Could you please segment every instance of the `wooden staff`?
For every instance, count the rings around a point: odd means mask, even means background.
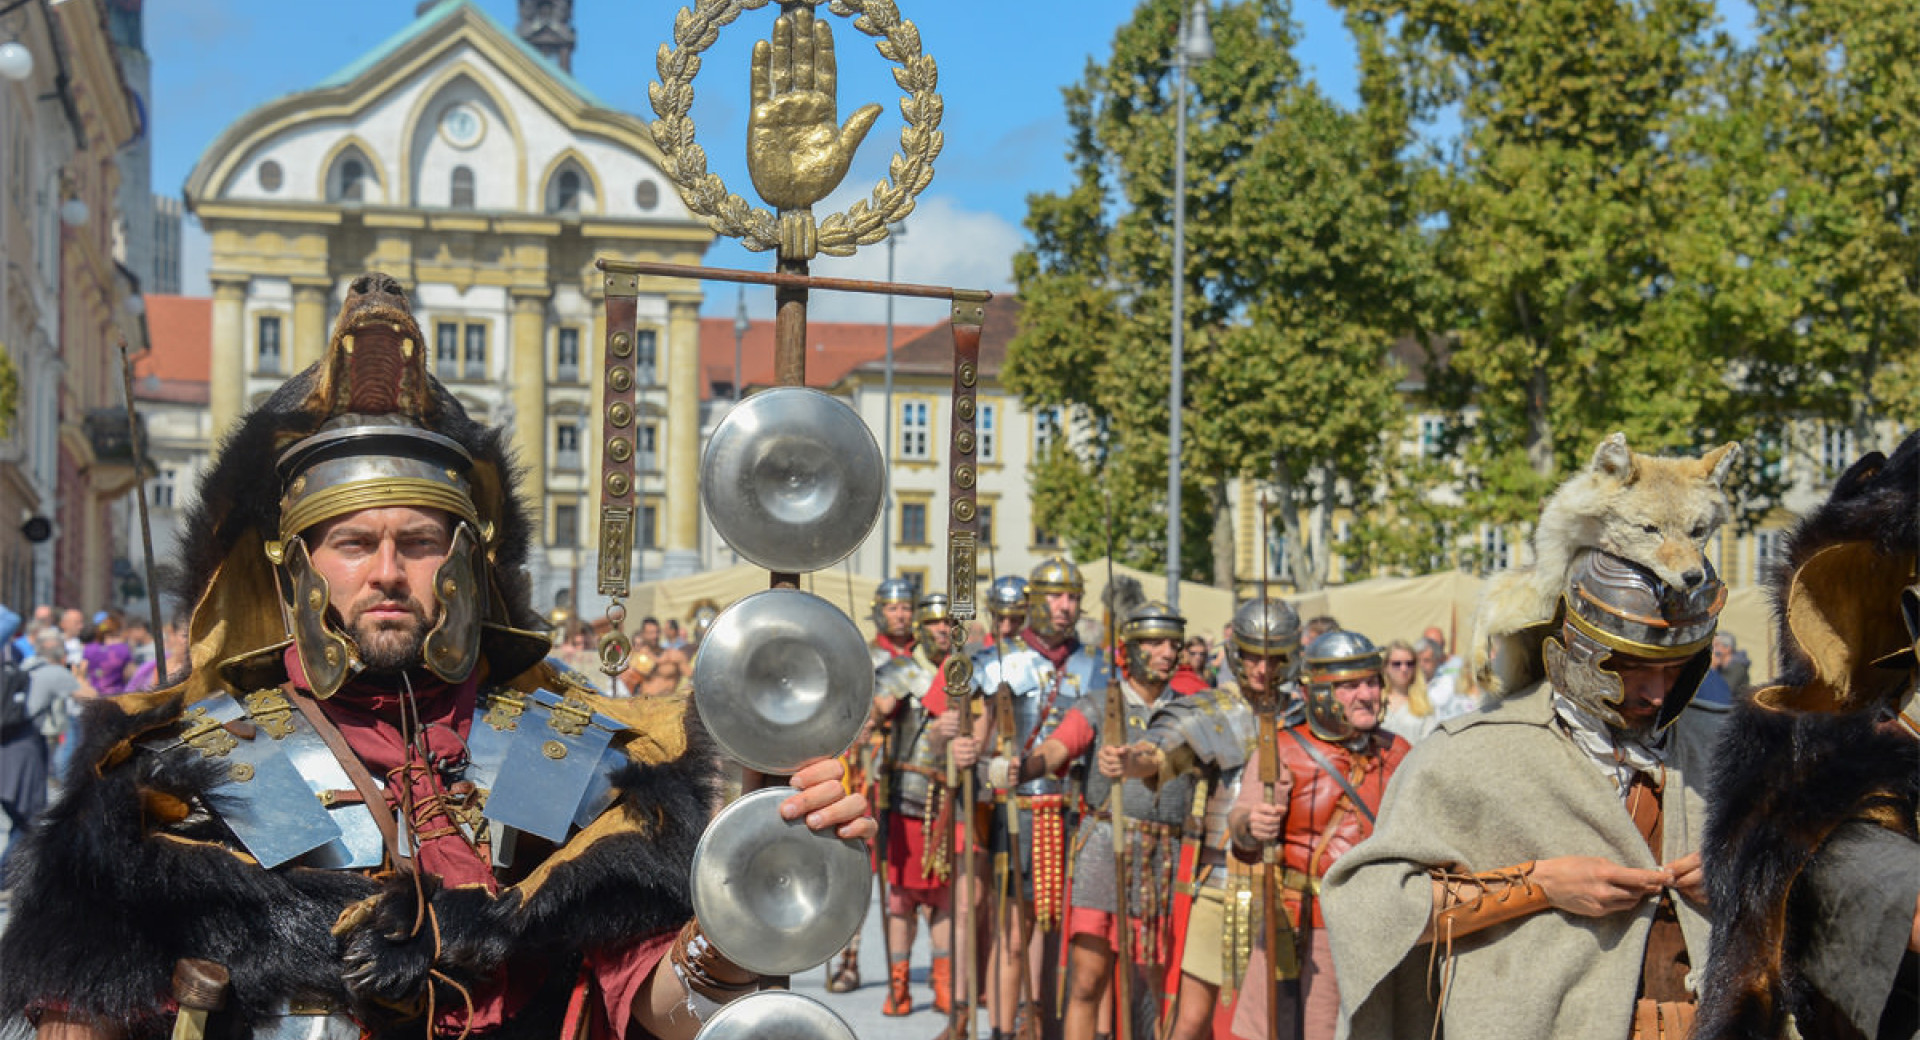
[[[1114,858],[1116,941],[1115,987],[1115,1040],[1131,1040],[1132,1026],[1130,924],[1127,911],[1128,872],[1124,820],[1124,777],[1111,783],[1107,801]],[[1116,681],[1108,684],[1103,727],[1103,742],[1109,746],[1124,747],[1127,741],[1124,700],[1126,679],[1123,668]],[[1107,557],[1107,660],[1111,668],[1117,643],[1117,621],[1114,617],[1113,541],[1111,495],[1109,491],[1106,497],[1105,525]]]
[[[1264,906],[1264,939],[1267,952],[1267,976],[1264,981],[1268,998],[1269,1029],[1277,1036],[1277,1019],[1281,990],[1278,972],[1281,915],[1285,912],[1279,895],[1281,866],[1278,861],[1278,841],[1266,844],[1262,851],[1261,883]],[[1261,763],[1259,772],[1265,803],[1277,805],[1279,681],[1269,665],[1267,694],[1257,705]],[[1260,591],[1262,629],[1261,642],[1264,651],[1268,633],[1264,628],[1267,619],[1269,561],[1267,557],[1269,537],[1265,492],[1259,496],[1262,540],[1261,548]],[[1304,1035],[1304,1004],[1296,1001],[1296,1035]]]

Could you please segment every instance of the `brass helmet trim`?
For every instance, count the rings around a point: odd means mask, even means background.
[[[299,442],[281,455],[278,465],[282,488],[280,536],[283,541],[303,533],[318,523],[361,510],[401,506],[439,509],[479,530],[480,522],[468,478],[472,465],[471,455],[455,441],[392,416],[345,415],[326,424],[320,432]]]

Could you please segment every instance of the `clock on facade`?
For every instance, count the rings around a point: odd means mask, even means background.
[[[484,135],[485,129],[484,117],[475,105],[463,102],[450,106],[443,114],[440,121],[440,131],[444,139],[456,148],[465,149],[471,148],[478,144]]]

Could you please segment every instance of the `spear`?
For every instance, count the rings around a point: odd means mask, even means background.
[[[165,654],[165,627],[160,612],[158,588],[156,582],[149,514],[144,475],[142,471],[144,456],[139,422],[134,401],[134,380],[126,341],[123,335],[118,341],[129,426],[130,444],[136,472],[136,492],[146,572],[146,583],[153,633],[160,638],[154,639],[156,675],[155,683],[164,685],[169,675]]]
[[[1128,872],[1124,820],[1124,778],[1110,784],[1108,795],[1108,813],[1114,858],[1115,880],[1116,961],[1115,970],[1115,1040],[1131,1040],[1132,1027],[1130,926],[1127,903]],[[1127,737],[1124,703],[1124,671],[1118,682],[1109,683],[1106,692],[1103,741],[1110,746],[1125,747]],[[1108,614],[1106,656],[1110,664],[1114,659],[1117,623],[1114,617],[1113,541],[1111,494],[1108,490],[1105,502],[1105,519]]]
[[[1262,887],[1264,936],[1267,953],[1266,985],[1270,1026],[1276,1030],[1281,988],[1277,972],[1282,908],[1278,895],[1280,867],[1277,863],[1278,842],[1266,844],[1262,851]],[[1259,776],[1266,804],[1273,805],[1277,803],[1278,762],[1277,721],[1279,694],[1278,678],[1269,665],[1266,695],[1257,702],[1261,754]],[[1263,491],[1259,497],[1261,525],[1260,610],[1262,620],[1261,649],[1265,651],[1267,634],[1264,624],[1267,617],[1269,560],[1267,556],[1270,537],[1266,497]],[[1296,1035],[1304,1035],[1304,1001],[1296,1002]]]

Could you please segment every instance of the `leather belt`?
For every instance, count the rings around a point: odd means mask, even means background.
[[[1282,886],[1292,891],[1308,893],[1318,897],[1320,893],[1321,879],[1307,874],[1294,868],[1288,867],[1283,870],[1281,881]]]

